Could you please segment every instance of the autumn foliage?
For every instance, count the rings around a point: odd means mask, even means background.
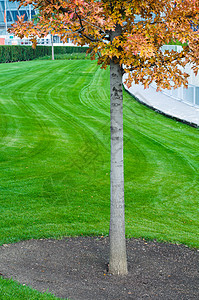
[[[34,20],[25,22],[23,17],[19,18],[17,23],[13,25],[12,32],[21,37],[26,36],[31,36],[33,43],[36,44],[36,36],[40,37],[45,36],[50,32],[59,35],[64,42],[68,38],[70,38],[79,45],[89,44],[89,51],[93,60],[97,55],[98,62],[105,69],[110,63],[110,59],[113,59],[124,67],[124,72],[129,73],[129,84],[133,81],[136,83],[142,82],[146,88],[154,80],[158,86],[165,88],[169,88],[171,80],[175,86],[185,83],[188,75],[183,72],[183,68],[187,63],[191,63],[193,70],[197,73],[199,62],[199,31],[197,30],[199,23],[199,0],[147,0],[143,1],[137,0],[119,0],[121,1],[109,0],[61,0],[57,1],[53,0],[20,0],[21,5],[25,5],[32,4],[39,13],[37,21]],[[168,51],[162,52],[161,47],[175,40],[180,42],[184,45],[182,52]],[[110,41],[110,33],[115,30],[116,25],[121,27],[121,34]],[[137,22],[137,15],[141,16],[141,20]]]

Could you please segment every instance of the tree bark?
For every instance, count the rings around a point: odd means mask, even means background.
[[[54,60],[54,46],[53,39],[53,35],[51,33],[51,38],[52,52],[52,60]]]
[[[111,59],[110,66],[110,83],[111,105],[111,203],[110,226],[109,236],[110,240],[109,272],[113,274],[124,275],[128,273],[127,266],[126,244],[125,235],[125,227],[124,204],[124,179],[123,156],[123,102],[122,79],[122,70],[120,65],[112,60]]]

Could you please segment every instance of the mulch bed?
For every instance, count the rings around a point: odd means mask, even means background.
[[[107,273],[107,268],[109,245],[108,237],[77,237],[75,238],[66,238],[62,240],[34,240],[24,241],[14,244],[4,245],[0,247],[0,273],[6,278],[12,278],[23,284],[28,285],[42,292],[47,290],[57,296],[63,298],[69,298],[72,300],[93,300],[150,299],[157,300],[164,299],[173,300],[177,299],[182,300],[199,299],[199,254],[198,250],[190,249],[185,246],[162,243],[154,241],[147,241],[140,239],[127,239],[127,246],[129,275],[122,277],[114,276]]]

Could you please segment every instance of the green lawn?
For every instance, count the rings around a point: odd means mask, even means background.
[[[93,62],[86,60],[71,60],[47,61],[43,60],[0,65],[0,192],[0,244],[16,242],[23,239],[40,238],[59,238],[69,235],[108,235],[109,225],[109,199],[110,151],[109,116],[109,71],[102,70]],[[199,212],[198,204],[199,194],[199,139],[198,130],[163,117],[136,102],[130,95],[124,93],[125,198],[126,204],[126,233],[128,237],[140,237],[182,243],[199,248],[199,230],[198,226]],[[48,299],[43,296],[9,281],[0,279],[0,299],[22,299]]]
[[[18,283],[8,279],[2,279],[0,276],[0,299],[3,300],[53,300],[60,299],[48,293],[41,293],[26,286],[21,285]]]
[[[0,129],[0,177],[0,206],[1,210],[0,227],[0,244],[16,242],[23,239],[51,237],[58,238],[69,235],[107,235],[109,227],[109,194],[110,146],[109,123],[109,71],[102,70],[93,62],[85,60],[33,61],[0,65]],[[135,102],[131,96],[124,93],[125,194],[126,206],[126,233],[128,237],[141,237],[183,243],[192,246],[199,247],[198,219],[199,215],[198,202],[199,188],[198,184],[199,174],[199,139],[198,130],[168,119]]]

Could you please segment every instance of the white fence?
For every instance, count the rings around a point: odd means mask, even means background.
[[[182,86],[176,89],[166,90],[162,90],[162,93],[167,95],[177,100],[184,102],[193,106],[199,106],[199,75],[195,76],[191,68],[191,66],[187,66],[184,71],[190,75],[190,76],[188,80],[189,84],[187,89]],[[182,48],[181,46],[171,45],[167,45],[169,46],[163,46],[163,51],[166,50],[172,50],[180,52]],[[155,88],[156,88],[156,84],[154,82],[151,86]]]

